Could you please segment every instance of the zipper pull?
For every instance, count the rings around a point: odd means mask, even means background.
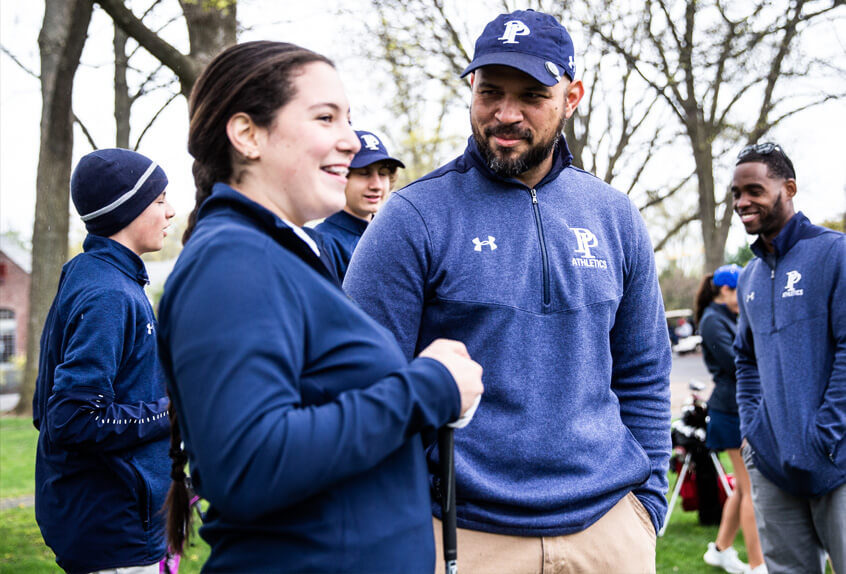
[[[775,270],[773,269],[771,269],[771,279],[774,279],[775,277]]]
[[[529,190],[532,198],[532,203],[534,204],[538,204],[536,193],[536,190],[533,188]]]

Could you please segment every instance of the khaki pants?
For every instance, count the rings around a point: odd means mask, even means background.
[[[629,493],[600,519],[585,530],[574,534],[551,537],[524,537],[494,534],[458,528],[457,532],[458,570],[468,574],[554,574],[587,573],[641,574],[655,573],[655,553],[656,535],[648,512],[633,494]],[[441,520],[433,519],[436,547],[436,574],[444,574]]]

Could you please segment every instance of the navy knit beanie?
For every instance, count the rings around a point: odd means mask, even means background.
[[[113,235],[128,225],[150,205],[166,188],[168,180],[162,168],[144,155],[126,149],[115,148],[97,150],[86,155],[78,163],[71,177],[71,194],[73,202],[89,233],[106,237]]]

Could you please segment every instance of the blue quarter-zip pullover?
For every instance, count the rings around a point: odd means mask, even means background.
[[[454,380],[442,363],[427,358],[407,362],[392,335],[352,304],[311,249],[276,216],[228,186],[218,182],[200,211],[197,225],[168,280],[160,307],[162,356],[197,492],[211,503],[200,533],[213,548],[205,570],[267,572],[432,572],[435,560],[425,463],[419,433],[457,418],[461,401]]]
[[[160,512],[170,481],[168,401],[156,346],[156,320],[143,288],[149,280],[142,260],[128,248],[108,238],[88,234],[83,246],[85,251],[64,265],[57,292],[43,331],[37,384],[33,400],[34,425],[40,430],[36,460],[35,515],[46,543],[55,553],[58,564],[69,572],[88,572],[102,569],[153,564],[165,555],[164,523]]]
[[[820,496],[846,482],[846,312],[846,235],[814,225],[800,212],[793,216],[773,241],[774,253],[767,252],[760,237],[751,247],[756,256],[742,272],[738,286],[740,316],[735,344],[737,375],[737,396],[742,434],[753,447],[755,465],[765,477],[782,489],[799,496]]]
[[[395,335],[408,358],[439,336],[464,341],[472,357],[484,367],[485,393],[472,423],[455,433],[458,527],[512,535],[551,536],[581,531],[597,520],[631,490],[640,498],[658,530],[665,514],[670,435],[669,380],[671,354],[650,239],[636,207],[628,198],[591,175],[570,165],[571,157],[562,136],[550,171],[533,190],[516,180],[499,178],[483,162],[472,138],[464,155],[394,194],[367,229],[354,254],[343,285],[352,298]],[[437,450],[434,444],[428,450],[430,472],[437,477]],[[433,513],[440,515],[439,505],[433,502]]]

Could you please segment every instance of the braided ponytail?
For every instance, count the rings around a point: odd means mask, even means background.
[[[211,195],[211,191],[214,183],[221,181],[226,181],[229,179],[228,166],[221,166],[216,170],[212,167],[195,160],[192,167],[192,172],[195,182],[196,191],[195,194],[195,205],[188,218],[186,228],[183,234],[182,241],[183,245],[187,242],[192,234],[197,221],[198,213],[206,199]]]
[[[172,482],[166,498],[164,508],[168,509],[166,525],[167,543],[171,552],[181,554],[184,547],[189,541],[192,530],[192,520],[191,497],[186,480],[185,467],[188,462],[188,456],[182,446],[182,440],[177,415],[172,400],[168,411],[171,427],[171,441],[169,455],[172,461],[171,470],[171,476]]]

